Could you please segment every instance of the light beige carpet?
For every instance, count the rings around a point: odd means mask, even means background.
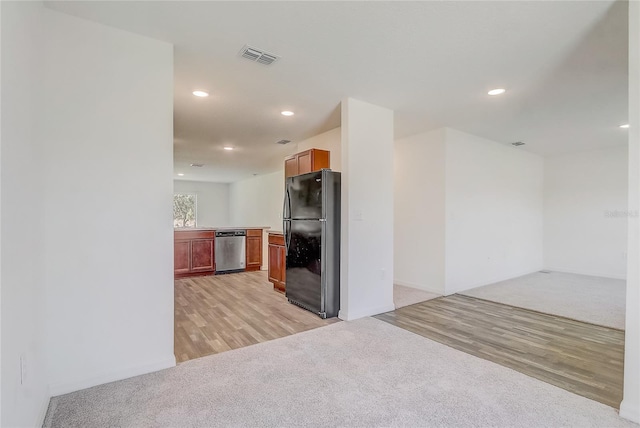
[[[619,329],[624,329],[625,323],[625,311],[626,281],[622,280],[557,272],[543,273],[537,272],[528,275],[458,293],[465,295],[550,314],[558,315],[577,320]]]
[[[174,368],[53,398],[45,423],[46,427],[275,427],[382,427],[397,426],[420,427],[638,427],[618,417],[615,409],[542,382],[512,370],[453,349],[373,318],[339,323],[291,336],[183,363]]]
[[[396,309],[432,299],[440,296],[439,294],[433,293],[423,290],[405,286],[394,284],[393,295],[393,300]]]

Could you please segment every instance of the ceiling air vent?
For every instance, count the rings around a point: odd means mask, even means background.
[[[265,65],[269,65],[273,63],[278,60],[278,56],[250,46],[246,45],[240,50],[240,56],[249,60],[260,63]]]
[[[524,144],[526,143],[522,142],[518,141],[520,142],[514,142],[510,144],[517,147],[518,146],[526,145]]]
[[[285,145],[291,142],[291,140],[282,139],[282,140],[277,141],[276,143],[278,144]]]
[[[195,163],[191,163],[190,166],[192,167],[196,167],[200,168],[204,166],[204,164]]]

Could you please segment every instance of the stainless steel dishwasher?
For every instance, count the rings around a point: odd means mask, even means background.
[[[215,257],[216,273],[224,273],[245,271],[246,249],[246,230],[222,230],[215,233]]]

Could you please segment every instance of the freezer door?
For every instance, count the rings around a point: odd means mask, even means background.
[[[289,214],[291,219],[318,219],[323,218],[323,193],[322,178],[323,176],[321,171],[294,176],[287,179],[285,217]]]
[[[286,297],[291,301],[317,314],[322,313],[324,306],[322,288],[322,235],[324,222],[316,220],[293,220],[289,223],[286,263]]]

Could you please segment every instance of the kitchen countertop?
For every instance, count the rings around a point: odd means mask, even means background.
[[[201,231],[224,230],[236,230],[241,229],[239,230],[258,229],[266,229],[264,230],[270,229],[270,227],[264,226],[251,226],[231,227],[227,226],[223,227],[215,227],[203,226],[201,227],[192,227],[194,228],[187,227],[181,228],[183,227],[178,227],[174,228],[174,231]]]
[[[283,235],[283,232],[282,231],[274,230],[269,230],[268,233],[271,234],[279,235]]]

